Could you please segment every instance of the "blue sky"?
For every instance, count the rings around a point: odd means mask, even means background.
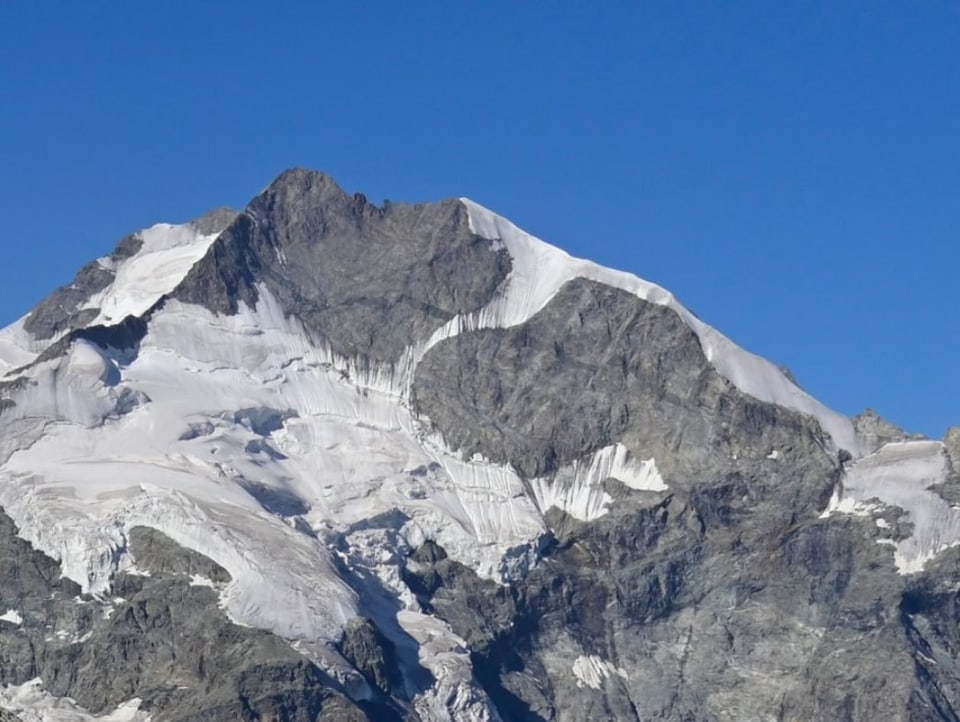
[[[956,294],[960,251],[960,4],[946,0],[834,2],[411,2],[1,3],[0,12],[0,203],[4,230],[0,322],[8,323],[131,230],[162,221],[183,221],[217,205],[241,206],[287,166],[327,169],[348,189],[376,199],[421,200],[467,195],[570,252],[636,273],[671,289],[690,309],[745,347],[791,368],[802,386],[829,405],[851,415],[868,406],[909,429],[937,436],[960,419],[960,317]]]

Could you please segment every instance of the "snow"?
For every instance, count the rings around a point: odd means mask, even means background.
[[[91,297],[84,308],[100,308],[100,315],[90,324],[117,324],[129,315],[140,316],[157,302],[162,296],[173,291],[194,264],[202,258],[219,234],[201,235],[192,224],[173,225],[160,223],[138,233],[143,245],[136,254],[116,265],[114,281],[107,288]],[[101,264],[111,259],[101,259]]]
[[[960,542],[960,511],[928,488],[946,481],[949,473],[949,464],[943,444],[937,441],[908,441],[888,443],[872,454],[857,461],[848,468],[844,479],[822,516],[838,513],[872,515],[883,511],[886,506],[899,507],[906,512],[906,520],[914,525],[909,538],[893,543],[895,548],[894,559],[899,573],[906,574],[921,571],[926,562],[940,552]],[[882,529],[889,526],[885,520],[877,518],[876,525]],[[890,539],[881,539],[881,543],[891,543]]]
[[[4,621],[19,626],[23,621],[22,617],[18,611],[13,609],[9,609],[9,610],[0,616],[0,621]]]
[[[80,707],[71,698],[57,698],[42,689],[42,681],[38,678],[17,686],[5,686],[0,689],[0,708],[16,714],[24,722],[149,722],[150,716],[139,710],[140,700],[134,699],[122,704],[114,711],[101,715],[94,715]]]
[[[195,263],[203,257],[218,235],[201,235],[192,224],[162,224],[138,232],[143,245],[135,255],[116,263],[109,257],[97,259],[101,266],[114,271],[115,277],[108,287],[90,297],[82,308],[99,309],[100,313],[89,325],[109,325],[118,323],[129,315],[142,315],[164,295],[174,290]],[[56,338],[39,341],[23,328],[29,313],[0,332],[0,376],[34,362],[40,352]]]
[[[635,460],[626,448],[620,443],[606,447],[561,469],[551,478],[540,478],[531,480],[530,485],[539,506],[544,512],[553,506],[582,521],[594,520],[606,514],[612,499],[603,488],[603,482],[608,479],[614,479],[635,490],[663,491],[668,488],[659,473],[654,459],[644,460]]]
[[[432,688],[418,695],[414,702],[414,707],[423,719],[471,722],[492,722],[500,718],[485,691],[475,680],[469,649],[465,641],[454,633],[446,623],[435,617],[407,610],[398,613],[397,618],[401,628],[419,644],[419,662],[434,675],[436,682]]]
[[[628,676],[624,669],[618,667],[596,655],[585,656],[581,655],[573,662],[572,671],[578,682],[578,688],[586,686],[596,690],[600,689],[604,680],[615,675],[627,680]]]
[[[644,300],[665,306],[675,311],[698,336],[706,357],[720,373],[742,391],[759,399],[814,416],[839,449],[846,449],[856,458],[864,453],[850,419],[831,410],[799,388],[774,364],[741,348],[702,321],[680,304],[670,292],[631,274],[606,268],[589,261],[575,258],[521,230],[509,221],[464,197],[463,202],[468,211],[472,230],[480,236],[502,243],[512,257],[513,267],[502,294],[481,311],[455,318],[435,334],[432,343],[465,329],[515,326],[528,320],[546,305],[569,280],[584,278],[622,289]]]
[[[12,324],[0,331],[0,375],[4,375],[33,361],[46,345],[38,342],[24,329],[24,325],[29,315],[25,315]]]

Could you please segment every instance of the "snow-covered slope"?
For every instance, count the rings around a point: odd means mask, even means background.
[[[207,251],[219,234],[203,234],[193,223],[175,225],[160,223],[138,233],[142,244],[135,255],[118,263],[108,256],[98,261],[115,274],[115,280],[110,286],[90,298],[84,307],[99,309],[99,314],[91,324],[111,324],[120,322],[128,315],[138,316],[148,310],[159,298],[173,290],[191,268]]]
[[[104,256],[95,262],[103,271],[112,276],[112,280],[103,288],[89,295],[79,305],[78,310],[90,309],[96,316],[86,325],[107,325],[119,323],[127,316],[138,316],[144,313],[165,294],[173,290],[197,260],[203,256],[217,237],[217,233],[204,233],[194,223],[176,224],[160,223],[134,234],[130,240],[138,246],[136,252],[129,256]],[[0,374],[30,364],[56,337],[37,340],[24,328],[28,315],[0,331]],[[59,335],[66,333],[65,328]]]

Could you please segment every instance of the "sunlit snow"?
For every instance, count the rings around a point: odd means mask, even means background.
[[[833,513],[845,513],[866,515],[881,512],[886,505],[902,508],[906,513],[905,520],[913,525],[912,533],[905,539],[894,543],[896,569],[905,574],[920,571],[928,560],[945,549],[960,543],[960,509],[949,504],[929,487],[946,482],[949,468],[943,443],[935,441],[907,441],[887,444],[874,453],[857,461],[851,465],[823,516]],[[877,518],[877,526],[884,529],[889,526],[885,520]]]
[[[577,680],[580,687],[585,686],[599,690],[604,680],[611,677],[616,676],[626,679],[628,674],[623,670],[595,655],[585,656],[580,655],[573,663],[572,671]]]
[[[0,709],[15,713],[22,722],[149,722],[151,716],[139,710],[140,700],[134,699],[122,704],[114,711],[100,715],[94,715],[80,707],[71,699],[54,697],[44,690],[40,679],[34,679],[21,685],[0,687]]]
[[[191,224],[172,225],[160,223],[138,233],[143,245],[135,255],[118,263],[115,267],[115,280],[109,287],[92,297],[85,307],[99,309],[101,314],[91,323],[108,325],[118,323],[130,314],[136,316],[145,312],[165,294],[171,292],[194,264],[201,259],[219,234],[203,235]],[[101,259],[103,264],[110,259]]]
[[[0,615],[0,621],[4,621],[16,625],[22,624],[23,619],[19,612],[13,608]]]

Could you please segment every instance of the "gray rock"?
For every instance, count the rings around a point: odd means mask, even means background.
[[[875,451],[887,443],[924,439],[923,435],[909,433],[882,418],[871,408],[852,418],[857,435],[869,452]]]
[[[371,685],[386,695],[403,695],[403,678],[394,646],[380,631],[372,620],[358,617],[348,622],[344,630],[344,635],[339,648],[344,657],[359,670]]]
[[[233,414],[233,422],[247,427],[254,433],[264,437],[282,428],[286,420],[297,417],[297,413],[291,409],[283,410],[261,407],[240,409]]]
[[[872,523],[852,517],[808,519],[786,527],[759,510],[731,517],[717,514],[717,504],[730,496],[725,483],[638,508],[623,506],[595,523],[567,520],[558,544],[524,580],[507,589],[482,580],[430,545],[413,556],[406,575],[424,604],[469,642],[477,674],[507,720],[651,719],[696,720],[780,719],[793,720],[954,719],[960,696],[951,645],[955,643],[960,618],[948,580],[928,589],[935,572],[914,583],[895,573],[889,549],[877,544]],[[581,655],[609,662],[613,670],[596,689],[577,681],[572,665]],[[934,671],[919,670],[921,662]]]
[[[510,270],[509,255],[494,248],[494,243],[470,233],[465,207],[457,201],[414,205],[389,203],[379,208],[358,194],[350,197],[326,174],[293,169],[279,176],[223,233],[205,257],[199,261],[172,295],[182,301],[200,304],[220,314],[235,314],[241,301],[251,307],[258,299],[257,284],[264,284],[286,311],[340,355],[394,363],[407,345],[424,338],[456,314],[483,307]]]
[[[210,235],[220,233],[232,223],[238,215],[238,211],[227,207],[221,207],[212,210],[189,222],[197,231],[203,235]]]
[[[531,321],[516,327],[466,333],[443,341],[428,352],[417,370],[412,397],[413,408],[428,418],[449,444],[467,456],[478,453],[499,463],[509,463],[527,477],[548,475],[566,463],[619,441],[641,458],[654,458],[666,482],[685,485],[738,472],[756,479],[756,485],[745,485],[753,495],[759,487],[776,484],[795,468],[809,469],[793,492],[807,494],[806,508],[822,508],[840,470],[824,450],[823,434],[814,420],[742,394],[709,364],[693,331],[671,309],[646,302],[626,292],[582,279],[569,282]],[[768,458],[775,449],[780,459]]]
[[[99,308],[83,308],[93,295],[109,286],[115,278],[114,272],[97,261],[92,261],[82,268],[71,283],[61,287],[35,307],[25,319],[24,328],[39,340],[52,339],[68,331],[84,328],[99,315]],[[236,212],[226,208],[218,208],[190,222],[202,233],[211,234],[223,230],[236,216]],[[115,262],[123,261],[137,254],[142,247],[143,241],[139,232],[126,236],[118,243],[110,257]]]
[[[180,576],[190,577],[197,575],[204,577],[216,583],[228,583],[232,578],[225,569],[208,558],[197,552],[181,547],[163,533],[150,527],[139,526],[131,529],[128,534],[128,542],[129,550],[138,568],[156,576]]]
[[[954,470],[960,473],[960,426],[955,426],[948,429],[943,440],[948,456],[953,466]]]
[[[204,586],[191,586],[189,577],[198,574],[222,584],[231,579],[224,569],[207,558],[179,546],[158,531],[144,527],[131,529],[129,542],[138,566],[151,576],[118,574],[114,582],[112,610],[105,616],[102,603],[80,595],[80,587],[61,576],[58,564],[18,537],[16,526],[0,511],[0,606],[20,613],[21,624],[0,622],[0,684],[21,684],[40,676],[45,690],[56,697],[70,697],[93,713],[105,712],[136,696],[157,721],[223,722],[238,720],[282,719],[291,721],[393,719],[393,711],[373,704],[362,709],[342,694],[337,684],[282,640],[266,632],[238,626],[227,620],[214,590]]]

